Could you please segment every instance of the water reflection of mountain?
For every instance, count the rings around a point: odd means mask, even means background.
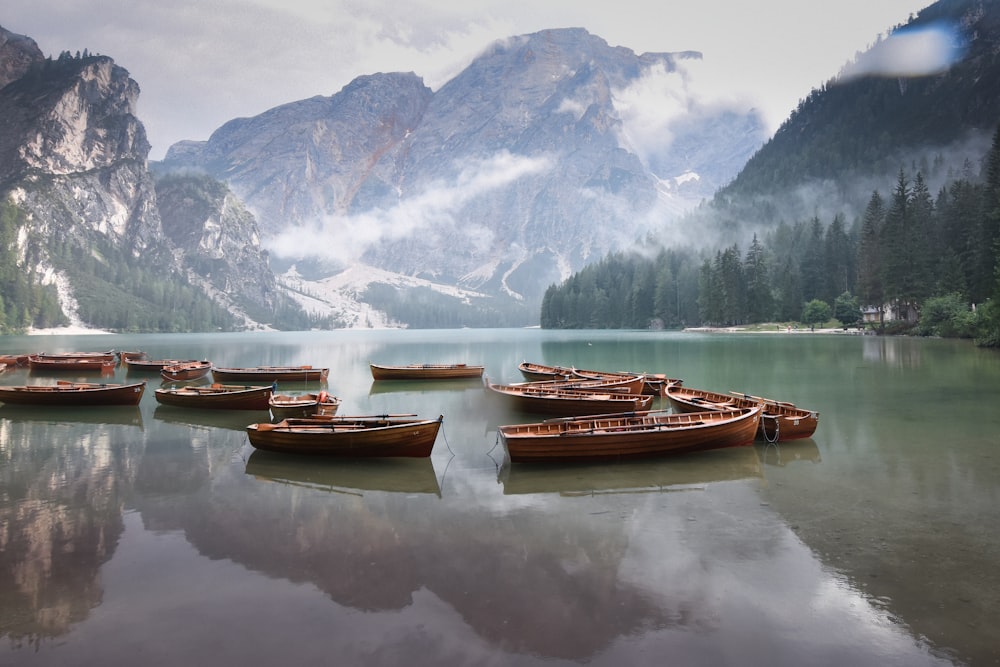
[[[245,473],[258,479],[331,492],[357,493],[367,491],[380,491],[417,494],[426,493],[441,496],[441,491],[432,461],[428,458],[418,459],[392,458],[368,460],[343,460],[321,459],[256,450],[248,457]]]
[[[557,493],[563,495],[584,495],[606,493],[633,493],[678,491],[709,483],[761,477],[761,464],[754,447],[736,447],[701,453],[644,461],[579,465],[519,464],[506,461],[499,471],[498,480],[503,486],[505,494]]]
[[[123,529],[121,509],[129,490],[133,462],[142,445],[141,432],[131,426],[98,422],[19,419],[0,421],[3,463],[0,467],[0,632],[14,643],[36,644],[47,638],[63,635],[87,616],[101,601],[100,567],[111,558]]]
[[[138,406],[25,406],[2,404],[0,408],[0,420],[6,420],[44,424],[72,423],[98,425],[122,425],[143,428],[142,415]]]
[[[756,443],[759,458],[765,465],[783,466],[798,462],[821,463],[821,457],[820,451],[816,442],[812,438],[773,443]]]
[[[587,660],[620,639],[650,628],[712,624],[709,601],[683,600],[675,610],[653,601],[639,583],[622,582],[618,574],[630,542],[622,521],[592,521],[586,516],[562,516],[518,508],[500,515],[485,513],[474,502],[448,503],[433,493],[337,493],[312,485],[264,482],[252,476],[258,467],[256,451],[244,471],[215,478],[210,486],[177,498],[145,498],[142,507],[144,521],[161,529],[182,530],[191,544],[209,559],[229,559],[271,577],[312,584],[339,604],[368,612],[397,611],[414,604],[414,593],[425,589],[452,607],[478,634],[501,650],[575,660]]]

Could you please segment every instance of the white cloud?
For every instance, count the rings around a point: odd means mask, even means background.
[[[944,72],[959,58],[963,50],[956,30],[952,25],[943,23],[923,28],[899,30],[877,44],[844,71],[843,80],[869,75],[895,77],[911,77],[931,75]]]
[[[393,208],[384,210],[377,209],[353,216],[335,216],[289,228],[266,242],[269,251],[278,256],[298,259],[312,257],[346,264],[354,261],[377,244],[402,240],[428,229],[447,229],[456,227],[455,214],[474,198],[505,186],[523,177],[540,174],[552,167],[549,158],[531,158],[502,151],[489,158],[465,164],[453,182],[432,184],[419,193],[406,198]],[[484,227],[462,221],[462,232],[464,240],[475,239],[484,250],[492,241],[492,232]]]
[[[754,95],[774,129],[809,91],[835,75],[842,65],[889,27],[906,21],[908,15],[929,3],[921,0],[840,0],[836,6],[801,0],[770,0],[760,3],[708,0],[676,6],[652,5],[646,0],[620,0],[614,3],[588,3],[577,0],[470,0],[462,4],[443,0],[233,0],[172,0],[167,3],[142,0],[4,0],[3,28],[35,38],[46,55],[86,49],[108,55],[130,72],[142,89],[139,112],[153,146],[151,157],[159,160],[171,144],[183,139],[201,140],[231,118],[255,115],[277,105],[319,95],[331,95],[358,76],[380,72],[413,71],[436,90],[495,40],[554,28],[581,27],[615,45],[642,52],[702,51],[706,64],[697,78],[711,82],[720,95],[738,91]]]

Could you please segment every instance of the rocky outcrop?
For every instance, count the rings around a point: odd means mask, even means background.
[[[255,218],[225,184],[205,176],[183,175],[169,175],[157,180],[156,190],[164,232],[176,250],[178,261],[205,282],[219,299],[226,299],[234,309],[275,309],[277,289],[275,278],[267,262],[267,256],[260,247],[259,234]]]
[[[166,219],[173,224],[184,217],[186,234],[178,234],[174,225],[165,228],[152,175],[146,162],[150,146],[136,110],[140,86],[108,56],[70,56],[67,52],[55,60],[43,58],[32,40],[0,29],[0,76],[9,79],[0,90],[0,194],[23,211],[26,222],[19,234],[21,268],[62,284],[68,299],[73,299],[74,252],[99,258],[109,269],[101,281],[119,281],[115,274],[130,270],[116,264],[131,264],[161,283],[198,284],[217,305],[222,305],[254,327],[244,313],[252,311],[269,322],[275,303],[275,283],[252,216],[222,184],[215,184],[225,193],[205,199],[204,215],[193,219],[183,202],[169,197]],[[140,289],[134,284],[114,284],[114,289]],[[137,291],[130,296],[139,304],[147,298]]]
[[[0,88],[20,78],[34,65],[44,61],[44,55],[35,42],[29,37],[12,33],[0,27]]]

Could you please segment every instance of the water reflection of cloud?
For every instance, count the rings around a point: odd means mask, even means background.
[[[691,632],[662,632],[643,640],[643,653],[656,653],[650,646],[668,646],[671,656],[716,656],[716,664],[793,664],[796,653],[803,664],[952,664],[931,655],[928,649],[842,576],[828,568],[768,506],[762,503],[750,484],[726,483],[711,486],[710,492],[695,497],[671,496],[667,499],[650,498],[628,523],[629,548],[621,566],[621,580],[644,585],[661,605],[679,617],[701,619],[700,623],[682,624],[675,629]],[[622,642],[606,655],[628,664],[633,648]],[[741,507],[739,517],[730,510]]]

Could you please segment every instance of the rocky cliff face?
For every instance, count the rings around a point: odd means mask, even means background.
[[[226,228],[225,211],[238,210],[230,198],[216,201],[221,210],[203,218],[200,238],[190,244],[162,222],[152,175],[146,166],[149,144],[135,110],[140,88],[124,69],[105,56],[70,57],[67,53],[56,60],[43,58],[32,40],[0,29],[0,143],[0,193],[27,214],[28,224],[20,237],[36,239],[30,256],[23,254],[24,268],[67,283],[61,274],[57,255],[70,252],[66,247],[91,248],[96,243],[139,262],[140,258],[165,278],[201,283],[210,293],[218,275],[227,276],[215,288],[215,301],[228,305],[251,302],[261,311],[273,304],[267,296],[274,283],[251,216],[244,211],[239,223]],[[209,255],[215,263],[210,277],[196,270]]]
[[[215,298],[224,302],[234,310],[259,310],[263,305],[272,310],[276,304],[276,281],[268,266],[266,254],[261,251],[257,226],[255,218],[225,184],[208,177],[188,176],[165,176],[157,181],[156,190],[164,232],[175,248],[178,262],[200,277],[200,281]]]
[[[701,200],[734,175],[766,137],[763,123],[754,111],[703,107],[683,89],[679,67],[700,57],[696,52],[637,55],[579,29],[545,31],[495,43],[454,79],[433,94],[412,73],[361,77],[336,94],[289,104],[256,117],[229,122],[203,143],[184,142],[171,148],[164,162],[168,168],[199,168],[229,183],[259,217],[266,248],[292,260],[313,259],[327,274],[359,262],[411,276],[516,299],[537,300],[548,286],[611,251],[633,245],[658,223]],[[642,95],[651,88],[683,98],[687,112],[651,126],[638,111],[650,101]]]

